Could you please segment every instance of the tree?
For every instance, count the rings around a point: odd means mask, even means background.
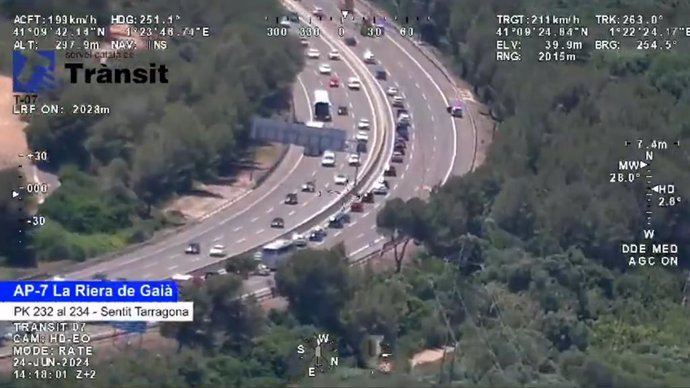
[[[236,274],[245,279],[256,270],[257,266],[256,260],[250,255],[241,255],[241,256],[228,259],[225,265],[225,269],[230,273]]]
[[[215,1],[193,6],[180,1],[167,2],[164,6],[147,1],[131,2],[127,1],[81,0],[73,2],[51,0],[46,3],[9,1],[0,6],[4,22],[18,14],[42,14],[41,9],[62,10],[62,14],[71,14],[73,9],[83,7],[98,18],[98,25],[109,25],[112,9],[124,9],[135,14],[148,15],[173,14],[213,29],[217,40],[168,39],[168,49],[159,51],[137,51],[136,56],[127,60],[128,67],[147,66],[151,63],[165,63],[170,70],[169,83],[125,85],[111,85],[106,94],[97,84],[71,83],[66,72],[57,72],[57,87],[41,95],[43,103],[64,106],[81,106],[84,101],[110,109],[109,114],[87,114],[31,117],[26,132],[30,149],[47,151],[49,159],[40,163],[42,168],[56,173],[70,167],[81,173],[61,177],[61,186],[52,194],[60,200],[46,201],[51,217],[72,243],[70,249],[43,246],[45,252],[61,250],[68,255],[58,259],[84,259],[105,248],[111,249],[123,247],[120,241],[141,240],[166,223],[158,207],[175,194],[189,192],[196,183],[235,173],[238,162],[254,158],[249,133],[253,116],[272,116],[286,111],[290,101],[292,84],[305,61],[296,37],[290,37],[279,42],[265,35],[264,15],[276,15],[283,11],[274,0],[258,0],[249,5],[242,4],[228,5]],[[90,242],[99,238],[112,240],[93,250]],[[37,39],[38,46],[46,47],[54,43],[46,37]],[[118,67],[120,59],[109,59],[108,63]],[[45,259],[46,255],[26,255]],[[91,226],[108,226],[107,230]],[[56,240],[43,239],[46,244]]]
[[[352,294],[352,286],[348,271],[346,259],[334,250],[319,251],[305,250],[297,253],[279,269],[276,275],[276,284],[278,292],[286,297],[290,303],[290,309],[302,324],[311,324],[328,329],[335,329],[339,327],[339,315],[341,310],[350,298]]]
[[[412,215],[403,200],[399,198],[388,201],[377,215],[376,221],[376,225],[381,233],[388,236],[391,243],[394,247],[394,258],[396,265],[396,272],[400,272],[402,268],[403,255],[399,254],[397,243],[401,240],[410,237],[409,232],[412,228]]]
[[[263,331],[264,317],[255,303],[241,299],[241,279],[233,275],[211,277],[200,287],[190,286],[183,288],[183,299],[194,301],[194,322],[170,323],[161,326],[161,332],[164,336],[176,339],[178,343],[178,351],[184,347],[198,348],[210,354],[214,354],[219,352],[238,351],[246,346],[252,339]]]

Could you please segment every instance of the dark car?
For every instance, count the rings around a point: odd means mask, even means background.
[[[391,177],[393,177],[397,175],[397,172],[395,167],[389,165],[384,171],[384,176]]]
[[[362,202],[365,203],[373,203],[374,201],[374,197],[373,193],[369,192],[367,192],[363,194],[362,193],[360,197]]]
[[[347,46],[349,46],[353,47],[357,45],[357,40],[355,37],[349,36],[344,38],[344,41]]]
[[[286,195],[286,197],[283,203],[290,205],[294,205],[298,204],[298,198],[296,193],[290,193]]]
[[[362,200],[356,200],[351,204],[350,208],[351,212],[362,212],[363,210],[363,202],[360,201]]]
[[[400,151],[404,153],[404,152],[406,149],[406,144],[403,140],[402,142],[396,142],[394,146],[394,151]]]
[[[394,151],[394,152],[391,158],[391,162],[394,163],[403,163],[404,159],[403,154],[398,151]]]
[[[197,255],[201,253],[201,248],[199,243],[196,243],[194,242],[189,244],[185,250],[185,254],[190,254]]]
[[[344,116],[342,115],[348,115],[348,107],[342,105],[337,108],[338,115]]]
[[[308,237],[309,241],[321,241],[326,237],[327,233],[324,229],[323,229],[319,227],[311,231]]]
[[[104,281],[108,280],[108,278],[107,274],[103,273],[97,273],[93,275],[93,279],[96,280]]]
[[[284,228],[284,219],[279,217],[272,219],[270,226],[271,226],[271,228]]]
[[[348,213],[341,212],[329,218],[328,225],[331,228],[343,228],[345,224],[349,223],[350,221],[350,217]]]

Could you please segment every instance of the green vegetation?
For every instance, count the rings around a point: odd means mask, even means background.
[[[110,108],[110,115],[33,116],[26,132],[31,148],[48,152],[49,160],[43,167],[56,172],[63,184],[40,208],[40,213],[49,219],[46,228],[39,228],[31,237],[32,253],[17,255],[11,245],[0,244],[0,255],[9,256],[9,263],[27,265],[43,260],[73,259],[80,260],[149,238],[155,230],[169,222],[155,207],[175,194],[190,190],[195,183],[233,173],[240,162],[252,156],[248,136],[248,124],[254,114],[271,115],[286,109],[289,105],[291,86],[302,65],[299,45],[293,38],[278,40],[266,36],[264,17],[282,12],[277,1],[259,0],[248,3],[235,2],[201,1],[192,6],[182,1],[161,3],[150,1],[85,1],[3,2],[0,13],[11,20],[15,14],[68,14],[82,6],[101,18],[100,23],[107,26],[112,12],[135,15],[183,15],[177,26],[209,26],[212,37],[170,38],[168,49],[161,51],[137,51],[133,59],[109,60],[108,65],[134,67],[154,63],[167,65],[170,84],[124,85],[71,84],[65,81],[49,96],[41,96],[43,102],[56,101],[67,110],[74,104],[92,104]],[[2,61],[3,70],[7,71],[7,64]]]
[[[456,2],[403,2],[400,7],[424,6],[436,23],[423,26],[427,39],[445,50],[502,122],[485,165],[467,177],[454,178],[432,195],[429,202],[390,200],[377,216],[377,226],[387,237],[418,239],[423,247],[414,259],[405,261],[403,252],[396,253],[397,267],[390,271],[346,268],[342,246],[328,251],[301,251],[276,276],[276,289],[290,301],[287,311],[262,313],[253,300],[239,301],[240,279],[233,276],[217,277],[202,287],[185,290],[197,307],[195,323],[163,325],[162,333],[178,342],[180,353],[152,358],[153,351],[115,357],[98,382],[88,382],[89,387],[130,385],[268,387],[302,386],[365,387],[451,386],[456,387],[689,387],[690,309],[684,305],[687,263],[682,260],[689,247],[690,216],[687,204],[653,211],[657,242],[676,242],[681,250],[680,267],[631,267],[620,251],[620,242],[639,242],[645,208],[643,184],[615,184],[607,181],[619,160],[637,160],[636,139],[688,142],[690,103],[687,72],[690,57],[684,49],[666,53],[588,53],[587,59],[571,64],[495,63],[495,14],[662,14],[670,25],[690,13],[686,3],[668,1],[588,2],[483,0]],[[305,380],[306,366],[294,347],[314,333],[325,331],[336,338],[342,365],[334,373]],[[681,149],[656,150],[653,163],[655,183],[674,183],[681,194],[690,192],[687,153]],[[362,370],[371,362],[361,343],[369,335],[383,335],[393,354],[393,373],[383,375]],[[441,364],[410,369],[408,360],[421,349],[453,347]],[[77,381],[69,387],[87,386],[87,382]]]

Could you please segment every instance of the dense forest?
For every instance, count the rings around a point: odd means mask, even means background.
[[[276,274],[276,288],[289,302],[287,310],[264,312],[253,300],[239,300],[241,276],[214,277],[202,287],[185,289],[188,299],[196,301],[195,323],[163,325],[160,333],[178,342],[178,353],[156,354],[155,350],[134,350],[106,361],[98,382],[73,382],[68,386],[271,387],[300,386],[368,387],[411,387],[426,386],[487,387],[686,387],[690,385],[690,307],[685,304],[686,262],[682,261],[689,246],[690,219],[686,202],[672,208],[654,210],[653,226],[659,242],[676,242],[681,248],[680,267],[630,267],[620,248],[621,241],[642,241],[644,186],[609,183],[608,178],[619,160],[641,158],[624,145],[626,140],[677,140],[686,145],[690,134],[690,102],[687,49],[663,53],[589,53],[588,59],[569,64],[495,62],[496,13],[571,14],[631,14],[655,11],[671,24],[690,14],[689,3],[668,0],[564,2],[559,0],[403,1],[398,7],[419,7],[415,12],[429,14],[434,23],[422,25],[426,39],[443,51],[458,73],[475,85],[477,93],[501,121],[485,165],[467,176],[453,178],[426,202],[417,199],[389,201],[376,219],[381,231],[418,240],[420,246],[414,258],[382,271],[369,267],[354,269],[347,267],[343,249],[300,252]],[[336,339],[342,365],[333,372],[314,379],[305,378],[305,361],[297,357],[296,346],[317,332],[327,331]],[[653,163],[655,182],[675,184],[682,196],[690,190],[688,150],[683,147],[656,152]],[[394,356],[392,373],[372,373],[362,368],[368,361],[361,340],[371,334],[385,336]],[[446,346],[455,349],[431,369],[409,367],[407,360],[419,350]],[[49,386],[29,382],[25,386]]]
[[[291,86],[302,65],[299,46],[293,39],[277,40],[265,35],[265,16],[284,13],[275,0],[258,0],[247,4],[238,2],[204,1],[192,5],[183,1],[161,3],[152,1],[27,1],[3,2],[1,12],[8,19],[17,14],[71,14],[76,9],[89,9],[106,26],[113,10],[130,15],[182,15],[177,26],[208,26],[211,37],[170,37],[168,49],[158,51],[136,51],[135,58],[109,61],[109,65],[132,67],[165,64],[169,70],[167,84],[123,85],[74,84],[59,82],[59,87],[43,97],[43,102],[56,101],[64,106],[86,103],[110,108],[110,114],[47,116],[32,116],[26,132],[31,149],[48,151],[50,161],[41,166],[58,174],[62,185],[40,208],[41,214],[51,220],[33,234],[33,255],[11,255],[5,244],[0,249],[0,255],[7,255],[11,264],[29,265],[41,260],[71,259],[82,260],[104,251],[116,249],[149,238],[152,232],[167,221],[155,207],[174,194],[190,190],[195,183],[231,174],[239,161],[249,158],[248,123],[254,114],[270,115],[285,109],[290,100]]]

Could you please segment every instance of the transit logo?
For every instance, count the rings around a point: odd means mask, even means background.
[[[102,63],[95,67],[89,67],[85,63],[75,62],[64,63],[64,69],[68,75],[68,81],[73,84],[81,83],[92,84],[142,84],[169,83],[167,66],[162,64],[150,63],[148,67],[123,68],[115,67]],[[24,52],[15,50],[13,54],[13,89],[15,93],[34,93],[55,87],[56,51],[34,51],[36,59],[27,57]],[[39,60],[46,60],[48,64],[35,64]]]
[[[55,85],[56,52],[49,50],[44,50],[32,51],[36,54],[35,58],[30,58],[25,55],[23,51],[17,50],[13,50],[13,93],[22,93],[35,94],[43,90],[52,89]],[[44,63],[36,63],[38,61]]]

